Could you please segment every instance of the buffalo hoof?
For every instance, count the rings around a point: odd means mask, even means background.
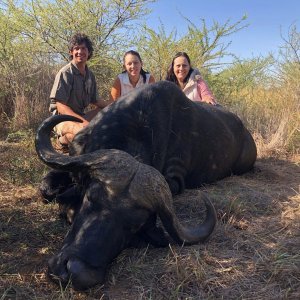
[[[70,282],[75,290],[82,291],[92,287],[98,284],[102,284],[104,282],[105,274],[105,270],[99,268],[95,268],[86,264],[82,261],[76,258],[71,258],[68,260],[63,260],[59,257],[53,257],[49,260],[48,265],[48,275],[54,282],[59,283],[65,286]]]

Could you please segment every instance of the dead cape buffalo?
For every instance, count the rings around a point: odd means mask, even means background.
[[[256,159],[256,147],[251,135],[237,116],[220,107],[190,101],[175,84],[167,82],[159,82],[135,90],[101,111],[85,129],[79,132],[70,146],[70,157],[54,152],[50,142],[50,132],[58,122],[75,119],[69,116],[55,116],[48,119],[41,125],[37,133],[36,142],[37,153],[44,162],[55,170],[50,172],[42,182],[41,191],[44,197],[49,200],[55,198],[60,202],[75,208],[77,212],[71,228],[65,239],[61,251],[49,261],[49,272],[65,283],[71,277],[75,288],[84,289],[103,281],[105,272],[112,259],[126,247],[140,239],[158,246],[165,246],[169,242],[161,229],[156,226],[156,214],[160,217],[165,228],[172,238],[179,243],[185,242],[189,244],[205,240],[212,232],[216,222],[215,211],[209,200],[205,199],[207,214],[204,223],[195,228],[189,229],[184,228],[179,224],[173,211],[171,193],[176,194],[181,192],[186,188],[194,188],[223,178],[232,174],[241,174],[251,169]]]

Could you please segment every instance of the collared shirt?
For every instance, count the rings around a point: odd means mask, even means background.
[[[84,115],[84,111],[87,106],[92,103],[95,104],[99,99],[99,95],[97,89],[96,82],[94,74],[93,74],[86,65],[86,72],[85,76],[82,75],[76,66],[71,62],[65,66],[57,73],[50,95],[51,102],[50,105],[50,110],[53,111],[56,107],[56,100],[68,106],[76,113],[80,115]]]

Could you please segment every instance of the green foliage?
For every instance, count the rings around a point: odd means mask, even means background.
[[[13,132],[9,134],[8,135],[6,139],[7,142],[12,143],[23,142],[30,139],[32,134],[32,132],[31,131],[27,131],[21,130],[19,131]]]
[[[284,42],[285,43],[281,46],[280,53],[285,64],[292,64],[297,63],[299,69],[300,59],[300,32],[298,32],[296,24],[292,24],[289,29],[288,33],[286,37],[282,35],[281,36]]]
[[[37,0],[31,2],[27,7],[28,14],[38,21],[34,28],[28,29],[38,37],[46,49],[56,55],[58,54],[67,62],[69,58],[67,46],[70,38],[75,32],[83,32],[87,33],[93,42],[95,50],[94,57],[101,61],[108,57],[114,57],[120,53],[119,51],[133,41],[124,38],[124,32],[130,33],[132,29],[132,21],[139,19],[149,12],[145,7],[148,2],[153,2],[149,0],[139,0],[135,1],[131,0],[122,1],[116,0],[108,0],[100,1],[88,0],[70,1],[66,0],[46,1]]]
[[[0,12],[0,59],[0,71],[2,75],[0,82],[0,118],[3,113],[8,117],[13,129],[34,127],[48,115],[49,96],[55,73],[62,64],[69,60],[68,47],[68,42],[71,36],[76,32],[82,31],[89,35],[94,44],[95,52],[90,64],[96,76],[102,90],[100,94],[107,98],[111,83],[116,74],[117,64],[116,59],[126,46],[132,41],[123,37],[125,32],[129,33],[132,28],[132,22],[144,16],[149,11],[145,6],[153,0],[128,0],[124,1],[114,0],[99,1],[87,0],[70,1],[66,0],[46,1],[42,0],[26,1],[7,0],[1,1]]]
[[[183,17],[188,24],[187,29],[187,33],[180,37],[177,36],[177,30],[173,29],[170,33],[167,33],[162,22],[156,31],[145,26],[141,29],[137,43],[137,48],[147,65],[147,67],[154,75],[157,80],[161,80],[165,78],[167,70],[176,52],[183,51],[187,52],[191,59],[193,66],[201,70],[205,78],[214,68],[219,68],[222,64],[218,61],[223,57],[231,54],[227,50],[231,42],[225,43],[224,39],[245,27],[242,23],[246,20],[246,17],[232,24],[229,20],[223,24],[219,24],[218,22],[214,22],[212,26],[208,27],[204,18],[200,22],[200,27]]]
[[[150,28],[139,23],[149,12],[148,5],[152,0],[105,0],[101,1],[87,0],[72,1],[68,0],[5,0],[0,2],[0,73],[0,119],[3,125],[0,131],[0,137],[6,137],[8,127],[12,131],[34,128],[48,115],[48,99],[56,71],[69,60],[68,47],[69,38],[76,32],[81,31],[86,33],[94,43],[94,55],[88,63],[96,76],[101,96],[107,99],[114,78],[122,69],[122,59],[124,52],[133,46],[140,53],[146,70],[152,73],[157,80],[164,79],[168,68],[175,53],[179,51],[185,51],[189,54],[193,66],[200,70],[220,104],[237,113],[251,130],[261,136],[264,142],[271,145],[271,139],[281,140],[281,147],[298,152],[299,134],[300,62],[300,35],[295,25],[291,26],[286,37],[282,36],[284,43],[281,49],[281,58],[278,62],[271,56],[240,60],[230,52],[231,36],[247,27],[246,16],[235,22],[228,20],[222,24],[215,21],[210,25],[202,18],[198,25],[182,15],[183,22],[179,23],[182,28],[186,26],[185,33],[178,36],[176,28],[167,33],[162,20],[159,28]],[[222,58],[232,56],[233,62],[224,66]],[[16,169],[20,164],[13,162]]]
[[[70,1],[68,0],[36,0],[16,2],[8,7],[16,29],[27,42],[33,41],[35,48],[41,54],[51,54],[51,58],[56,58],[68,61],[69,57],[67,46],[71,36],[77,32],[84,32],[88,34],[95,46],[95,56],[108,52],[113,53],[126,44],[126,40],[123,38],[124,30],[128,31],[132,29],[131,22],[142,17],[149,12],[147,8],[145,8],[146,4],[154,1],[148,0],[139,0],[135,1],[131,0],[122,1],[116,0],[105,0],[101,1],[87,0]]]
[[[185,18],[189,25],[187,34],[181,39],[179,44],[189,55],[194,64],[199,68],[203,68],[207,69],[218,68],[222,65],[219,60],[226,56],[232,55],[229,51],[229,47],[231,43],[227,38],[237,32],[248,26],[242,23],[248,18],[244,15],[239,21],[232,23],[230,19],[221,24],[215,20],[209,28],[207,25],[205,19],[200,19],[200,25],[194,24],[187,18]]]
[[[8,165],[2,170],[2,177],[12,183],[16,185],[22,185],[26,183],[34,184],[40,182],[42,174],[46,171],[47,167],[38,160],[36,154],[34,144],[34,134],[31,130],[27,131],[21,130],[9,134],[5,142],[12,144],[10,147],[10,153],[7,153],[7,161],[4,163]]]
[[[139,40],[137,42],[137,47],[139,52],[145,63],[145,69],[150,71],[154,76],[156,80],[163,80],[165,77],[173,55],[177,52],[178,46],[176,40],[176,31],[174,30],[167,34],[163,24],[161,24],[158,29],[158,32],[145,26],[143,27],[141,31]]]
[[[10,167],[8,171],[9,177],[9,181],[13,184],[18,185],[22,185],[29,182],[31,184],[37,183],[40,182],[41,178],[41,172],[40,165],[37,166],[36,161],[36,157],[35,159],[33,155],[24,160],[24,158],[22,157],[16,157],[11,159],[10,162]]]
[[[222,104],[231,106],[243,96],[249,95],[253,94],[253,92],[262,82],[264,88],[269,88],[269,82],[268,72],[274,63],[274,59],[270,56],[265,58],[254,58],[247,60],[239,61],[241,60],[235,60],[230,66],[223,70],[218,73],[213,80],[214,91],[217,97]]]

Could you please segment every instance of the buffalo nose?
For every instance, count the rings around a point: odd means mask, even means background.
[[[93,286],[100,283],[101,284],[104,282],[105,270],[101,268],[95,268],[88,265],[82,261],[78,259],[69,259],[68,263],[67,264],[67,269],[71,279],[73,288],[76,290],[84,290]]]
[[[74,289],[79,291],[87,289],[97,284],[101,284],[104,282],[105,272],[106,268],[97,267],[93,267],[87,264],[81,260],[74,257],[70,258],[65,254],[60,253],[60,254],[49,259],[48,264],[48,275],[54,282],[59,283],[65,285],[71,282]]]
[[[53,257],[49,259],[48,264],[48,274],[53,281],[59,282],[59,281],[64,284],[67,284],[69,280],[70,276],[67,270],[66,266],[66,262],[61,262],[59,258],[55,257]]]

